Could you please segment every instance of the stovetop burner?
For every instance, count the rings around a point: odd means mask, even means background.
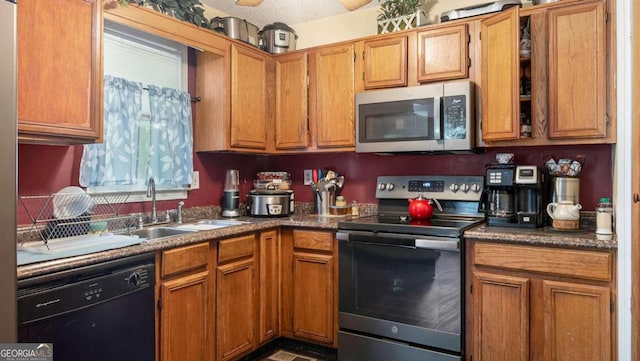
[[[423,235],[449,237],[460,237],[465,230],[483,222],[485,218],[478,211],[479,200],[483,190],[484,176],[442,176],[379,176],[375,193],[378,200],[378,214],[340,222],[338,224],[339,230],[365,231],[381,233],[395,233],[409,235]],[[416,198],[419,194],[429,199],[437,199],[442,206],[443,212],[436,210],[433,217],[427,220],[421,220],[411,219],[408,215],[408,199]]]

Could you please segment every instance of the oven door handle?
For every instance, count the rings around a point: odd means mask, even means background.
[[[457,251],[460,249],[460,240],[454,241],[447,241],[427,239],[415,239],[415,244],[416,248],[432,249],[436,250]]]

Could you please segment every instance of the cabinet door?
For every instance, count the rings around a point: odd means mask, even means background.
[[[586,285],[562,282],[544,281],[543,286],[545,337],[545,360],[587,361],[606,361],[612,359],[611,350],[611,312],[610,308],[611,296],[609,287]]]
[[[307,147],[308,143],[308,89],[307,84],[308,74],[307,53],[295,53],[276,57],[276,94],[275,137],[275,147],[278,150],[297,149],[303,149]]]
[[[599,1],[548,10],[549,42],[549,138],[601,138],[607,136],[606,103],[606,60],[605,45],[606,39],[605,16],[605,2]]]
[[[424,82],[464,78],[468,78],[469,60],[469,33],[467,24],[461,24],[450,26],[418,32],[418,82]]]
[[[319,254],[294,251],[293,258],[293,336],[299,337],[331,345],[334,337],[334,290],[333,286],[334,270],[334,256],[329,254]]]
[[[18,126],[19,140],[27,142],[34,141],[49,143],[91,143],[102,140],[102,1],[94,0],[51,0],[49,1],[21,1],[17,9],[18,63]]]
[[[354,60],[355,56],[353,44],[347,44],[322,48],[316,51],[313,58],[314,66],[312,82],[315,93],[313,98],[315,112],[313,112],[315,123],[314,133],[316,146],[322,149],[336,150],[338,147],[342,150],[353,150],[355,146],[355,131],[354,112],[355,90],[354,79],[355,69]]]
[[[389,37],[381,39],[364,41],[364,85],[365,89],[371,89],[391,87],[407,86],[407,35],[401,35],[403,36]]]
[[[216,278],[216,339],[217,361],[229,360],[251,350],[255,347],[256,314],[255,291],[256,284],[255,271],[255,260],[251,258],[217,267]]]
[[[266,149],[267,119],[267,76],[269,59],[267,55],[255,50],[240,46],[232,45],[231,50],[232,55],[231,76],[231,120],[230,147],[235,148]]]
[[[517,7],[513,7],[481,22],[481,73],[482,95],[482,140],[487,141],[519,139],[519,72],[519,12]]]
[[[472,307],[474,311],[473,326],[473,359],[480,361],[494,361],[498,360],[523,361],[528,360],[529,350],[529,319],[530,315],[529,292],[530,283],[529,279],[496,274],[473,272],[473,296]]]
[[[204,361],[210,359],[208,349],[208,321],[210,316],[208,312],[208,284],[209,272],[207,271],[163,282],[160,287],[161,298],[160,321],[160,358],[164,361]]]
[[[259,300],[258,343],[262,344],[275,338],[278,336],[279,320],[279,254],[280,250],[278,232],[274,230],[261,233],[259,244]]]

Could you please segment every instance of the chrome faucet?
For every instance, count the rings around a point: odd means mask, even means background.
[[[179,201],[178,203],[177,214],[177,222],[178,224],[182,224],[182,214],[184,203],[183,201]]]
[[[158,222],[157,216],[156,199],[156,193],[155,182],[153,177],[150,177],[148,181],[147,188],[147,192],[146,196],[148,197],[152,197],[151,223],[152,222],[154,224]]]

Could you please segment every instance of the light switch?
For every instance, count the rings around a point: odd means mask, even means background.
[[[311,185],[313,181],[312,169],[305,169],[304,171],[303,184],[306,185]]]

